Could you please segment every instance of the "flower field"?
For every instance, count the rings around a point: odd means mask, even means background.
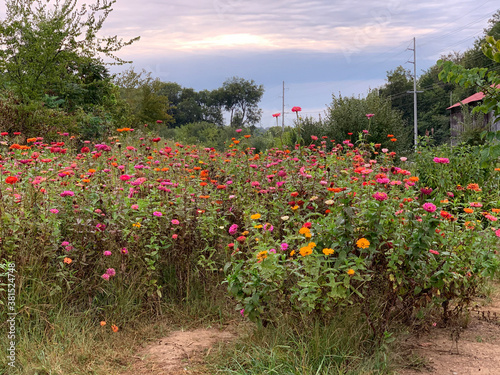
[[[60,134],[60,141],[46,143],[42,137],[26,139],[23,135],[2,133],[0,168],[2,172],[0,210],[2,220],[0,251],[4,266],[13,261],[18,271],[17,309],[22,320],[43,309],[48,300],[75,311],[92,311],[88,318],[119,331],[144,310],[161,313],[161,300],[189,301],[193,294],[208,293],[224,284],[233,300],[236,312],[255,321],[270,322],[280,314],[329,314],[340,306],[358,304],[363,307],[373,333],[380,336],[393,315],[412,317],[427,306],[441,305],[444,320],[467,304],[487,277],[499,270],[497,253],[500,235],[499,169],[494,166],[483,186],[471,180],[464,185],[453,185],[457,158],[432,155],[425,160],[427,178],[431,170],[435,185],[422,185],[418,164],[376,144],[364,143],[364,136],[336,141],[320,135],[312,137],[309,144],[257,153],[248,146],[251,135],[239,131],[225,151],[180,144],[125,127],[103,143],[80,142],[68,134]],[[375,297],[385,300],[378,306]]]

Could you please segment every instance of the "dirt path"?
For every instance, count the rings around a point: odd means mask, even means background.
[[[168,336],[158,340],[154,343],[149,345],[138,353],[134,358],[134,362],[131,369],[125,375],[166,375],[189,374],[202,374],[192,369],[194,365],[203,363],[203,360],[210,348],[217,343],[222,342],[226,343],[232,341],[236,336],[233,332],[226,330],[222,331],[214,328],[210,329],[199,329],[187,331],[174,331]]]
[[[477,305],[471,311],[468,325],[466,329],[446,327],[442,328],[438,325],[430,328],[430,332],[419,338],[411,337],[401,344],[399,353],[407,367],[396,372],[399,375],[500,375],[500,286],[496,285],[496,294],[492,298],[492,302],[485,306]],[[184,331],[175,331],[166,337],[160,339],[141,350],[134,356],[130,370],[121,375],[178,375],[182,374],[201,375],[207,375],[202,369],[206,356],[214,345],[221,343],[228,343],[236,338],[236,334],[230,330],[221,330],[213,328]]]
[[[430,333],[419,339],[409,339],[406,343],[404,351],[405,360],[412,365],[413,369],[400,370],[399,375],[423,375],[427,374],[438,375],[500,375],[500,295],[496,294],[491,303],[486,306],[479,306],[473,309],[470,314],[470,320],[467,328],[463,330],[459,328],[446,328],[432,327]]]

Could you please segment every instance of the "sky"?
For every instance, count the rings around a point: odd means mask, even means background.
[[[321,116],[332,100],[332,94],[347,96],[365,96],[369,90],[384,85],[387,72],[400,65],[413,71],[413,50],[413,36],[416,40],[417,77],[442,55],[452,51],[463,51],[472,46],[475,39],[481,36],[489,18],[500,8],[498,1],[430,0],[312,0],[117,0],[102,29],[103,36],[115,35],[126,40],[140,35],[140,41],[124,48],[116,54],[121,58],[134,61],[132,65],[113,67],[111,72],[120,72],[133,66],[136,70],[145,69],[163,81],[169,81],[198,90],[219,88],[226,79],[236,76],[264,85],[265,93],[260,104],[263,114],[260,126],[267,127],[277,124],[271,114],[282,111],[283,80],[285,83],[285,124],[294,120],[290,111],[294,105],[302,108],[302,116]]]

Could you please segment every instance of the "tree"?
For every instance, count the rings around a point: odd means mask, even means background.
[[[252,80],[249,81],[238,77],[232,77],[224,82],[221,88],[214,93],[216,101],[223,103],[224,109],[229,112],[230,118],[229,126],[240,127],[247,125],[251,126],[256,124],[261,120],[262,111],[257,107],[263,95],[264,89],[263,85],[258,85]]]
[[[387,147],[393,150],[402,151],[411,148],[412,133],[407,132],[405,122],[402,117],[402,112],[393,109],[389,99],[379,96],[377,90],[373,90],[364,98],[333,96],[333,100],[327,111],[327,116],[324,122],[325,131],[329,137],[334,139],[339,143],[346,139],[356,140],[355,137],[364,130],[369,130],[368,141],[382,144],[382,147]],[[366,114],[375,114],[370,120],[367,119]],[[395,136],[393,138],[388,138],[389,133]],[[396,138],[396,143],[390,140]],[[347,133],[353,133],[351,136]]]
[[[413,90],[413,80],[411,72],[405,69],[402,66],[398,66],[397,68],[391,71],[387,72],[387,83],[379,89],[379,94],[383,97],[390,99],[392,107],[402,112],[404,118],[409,124],[413,122],[413,97],[407,92]]]
[[[493,61],[482,53],[482,46],[486,41],[486,37],[492,37],[499,41],[500,37],[500,9],[488,20],[488,27],[484,29],[484,33],[483,36],[475,40],[473,47],[465,51],[464,55],[460,62],[465,68],[473,68],[477,67],[494,69],[500,67],[500,63]]]
[[[129,104],[136,123],[153,123],[159,120],[166,124],[174,122],[174,118],[168,113],[171,107],[169,100],[165,94],[164,88],[166,84],[160,81],[159,78],[153,78],[152,75],[144,70],[138,73],[132,68],[118,75],[115,79],[116,84],[120,89],[121,97]]]
[[[57,95],[67,92],[69,88],[82,84],[88,76],[85,71],[90,67],[105,66],[104,57],[110,59],[114,65],[126,63],[114,54],[125,46],[137,41],[139,37],[124,41],[114,36],[101,38],[96,35],[101,29],[116,0],[99,0],[94,5],[77,7],[77,0],[6,0],[6,18],[0,22],[0,62],[1,82],[4,88],[11,90],[24,101],[41,99],[45,94]]]

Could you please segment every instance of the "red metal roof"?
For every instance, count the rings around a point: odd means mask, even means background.
[[[449,109],[473,102],[476,102],[482,100],[485,96],[486,95],[482,92],[478,92],[453,105],[445,109]],[[500,85],[498,85],[497,88],[500,89]]]
[[[479,101],[483,99],[485,95],[483,92],[479,92],[472,95],[453,105],[447,108],[448,109],[449,109],[473,102]]]

